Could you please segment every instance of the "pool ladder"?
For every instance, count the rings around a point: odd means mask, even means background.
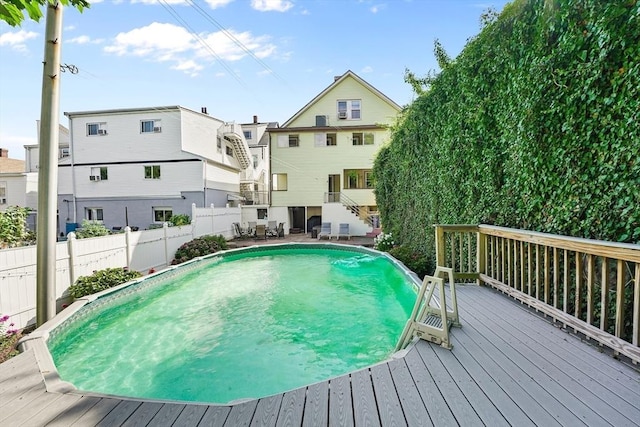
[[[461,327],[458,314],[455,285],[452,268],[444,267],[437,267],[433,276],[426,275],[419,290],[415,305],[408,321],[396,346],[396,351],[403,349],[416,335],[420,338],[440,345],[445,348],[449,349],[453,347],[450,341],[449,332],[450,327],[455,326]],[[450,290],[451,310],[447,309],[447,301],[444,284],[444,275],[448,277]],[[440,301],[434,298],[434,291],[438,287],[438,297]]]

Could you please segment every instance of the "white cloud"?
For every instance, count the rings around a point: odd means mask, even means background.
[[[223,7],[230,3],[234,1],[235,0],[206,0],[206,2],[212,10],[220,7]]]
[[[251,0],[251,7],[256,10],[263,12],[268,11],[273,11],[284,12],[292,8],[294,5],[291,1],[285,0]]]
[[[8,32],[0,34],[0,46],[7,46],[12,49],[21,52],[26,52],[27,50],[26,41],[38,37],[38,33],[24,30],[20,30],[13,32]]]
[[[361,73],[365,74],[366,73],[372,73],[373,71],[373,67],[369,66],[365,66],[361,71]]]
[[[375,5],[370,8],[370,11],[375,14],[385,9],[386,8],[386,4],[378,4],[380,5]]]
[[[250,50],[257,58],[263,59],[275,55],[277,47],[269,42],[270,36],[254,36],[249,31],[240,33],[230,30],[211,33],[200,33],[197,37],[182,27],[172,24],[155,22],[145,27],[137,28],[125,33],[118,34],[112,44],[104,48],[105,52],[121,56],[137,56],[160,62],[173,62],[172,69],[180,70],[192,75],[202,70],[205,64],[217,59],[225,61],[238,61],[250,55],[244,49]]]
[[[68,40],[67,41],[68,43],[73,44],[100,44],[104,42],[104,39],[91,39],[91,37],[86,35],[82,35],[82,36],[75,37]]]
[[[70,25],[63,28],[65,29],[63,30],[68,31],[72,31],[76,29],[75,25]]]

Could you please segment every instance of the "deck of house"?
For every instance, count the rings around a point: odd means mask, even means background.
[[[463,327],[452,329],[452,352],[421,340],[401,357],[344,376],[277,395],[230,406],[175,403],[83,395],[77,392],[63,393],[47,392],[32,349],[0,365],[0,426],[27,426],[186,426],[297,425],[318,426],[432,425],[493,426],[508,425],[625,426],[640,425],[640,372],[555,326],[526,307],[487,287],[458,286],[458,303]]]

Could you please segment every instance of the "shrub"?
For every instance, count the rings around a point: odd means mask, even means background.
[[[4,212],[0,212],[0,248],[5,247],[11,247],[20,246],[26,244],[32,244],[31,240],[35,240],[35,237],[30,235],[26,225],[26,220],[30,210],[29,208],[24,208],[17,206],[9,206]]]
[[[392,233],[382,233],[374,238],[374,249],[385,252],[387,252],[395,246],[395,241],[393,237]]]
[[[91,276],[83,276],[77,279],[75,283],[69,287],[69,294],[76,299],[88,295],[102,291],[142,276],[138,271],[130,271],[125,268],[107,268],[107,269],[96,271]]]
[[[190,216],[186,214],[177,214],[179,215],[174,215],[170,217],[169,222],[171,224],[174,226],[178,226],[189,225],[191,222]]]
[[[16,347],[18,341],[22,335],[21,331],[16,329],[6,329],[14,327],[14,323],[9,323],[6,327],[5,325],[9,319],[8,315],[0,316],[0,363],[1,363],[18,354]]]
[[[208,235],[193,240],[184,244],[176,251],[174,259],[172,262],[173,265],[183,263],[191,259],[213,253],[218,252],[216,251],[227,249],[227,242],[223,235]]]
[[[81,227],[75,231],[76,237],[80,239],[82,238],[86,238],[104,236],[109,234],[109,230],[101,223],[97,221],[83,220]]]
[[[416,252],[406,245],[402,245],[393,248],[388,251],[388,253],[403,263],[408,268],[421,278],[433,271],[435,263],[433,259],[422,253]]]

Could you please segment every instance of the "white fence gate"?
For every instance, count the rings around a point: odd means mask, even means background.
[[[56,265],[55,292],[59,310],[68,299],[66,293],[70,285],[79,277],[89,275],[98,270],[117,267],[124,267],[145,273],[152,269],[163,268],[170,264],[176,251],[182,244],[204,235],[222,235],[228,240],[234,237],[232,224],[241,220],[241,208],[197,208],[193,204],[191,224],[178,227],[168,227],[166,223],[162,228],[134,232],[127,228],[124,233],[92,238],[76,239],[74,234],[70,234],[67,241],[56,243]],[[0,315],[8,315],[15,328],[22,328],[35,322],[36,308],[36,246],[0,250]]]

